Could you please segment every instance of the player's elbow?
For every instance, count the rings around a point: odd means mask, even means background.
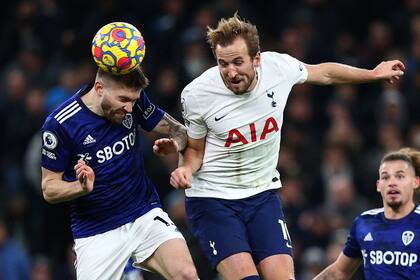
[[[311,84],[319,85],[323,86],[324,85],[330,85],[338,83],[338,82],[333,79],[330,75],[326,74],[322,75],[314,75],[310,77],[308,77],[307,82]]]
[[[50,189],[47,182],[42,182],[42,191],[43,197],[45,201],[51,204],[56,204],[60,202],[59,200],[55,199],[55,198]]]
[[[322,85],[328,85],[339,84],[342,82],[336,81],[335,81],[330,77],[324,77],[324,79],[322,81]]]
[[[335,84],[339,84],[341,82],[335,79],[334,79],[330,73],[324,73],[324,75],[321,75],[317,81],[314,83],[321,85],[326,85],[326,86]]]
[[[54,198],[49,195],[47,191],[43,191],[43,196],[44,200],[50,204],[57,204],[58,202],[58,201],[54,199]]]

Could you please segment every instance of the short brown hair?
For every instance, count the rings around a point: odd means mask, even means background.
[[[138,91],[145,88],[149,85],[149,81],[147,77],[145,75],[140,68],[136,68],[136,69],[126,74],[122,75],[120,75],[112,74],[103,70],[99,68],[98,69],[97,74],[97,78],[105,79],[106,80],[110,80],[127,88],[132,89]]]
[[[416,150],[412,148],[401,148],[403,149],[386,154],[381,161],[381,164],[385,162],[400,160],[407,162],[413,169],[415,173],[415,176],[420,176],[420,151]]]
[[[398,151],[389,153],[385,155],[381,161],[381,165],[383,164],[382,163],[390,161],[401,160],[406,162],[413,168],[415,172],[415,176],[420,176],[420,151],[413,148],[411,148],[405,147],[407,148],[402,148]],[[418,188],[414,190],[414,201],[417,205],[420,201],[420,188]]]
[[[410,148],[406,147],[399,150],[398,152],[405,154],[411,158],[415,170],[416,176],[420,176],[420,151],[413,148]]]
[[[208,26],[207,37],[207,41],[210,45],[214,55],[217,44],[224,47],[231,44],[238,38],[243,38],[248,48],[248,53],[252,59],[260,50],[258,30],[257,30],[256,26],[247,21],[240,18],[237,12],[236,12],[233,17],[227,19],[223,18],[219,21],[216,29],[212,29],[212,28]]]

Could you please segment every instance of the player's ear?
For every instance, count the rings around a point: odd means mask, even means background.
[[[419,189],[420,185],[420,177],[418,176],[416,176],[415,179],[415,185],[414,189]]]
[[[380,187],[380,182],[378,179],[376,182],[376,188],[377,192],[381,193],[379,192],[381,192]]]
[[[100,96],[104,95],[103,94],[104,87],[103,82],[99,81],[95,81],[94,88],[95,88],[95,92]]]
[[[253,61],[253,66],[255,67],[259,67],[260,65],[261,57],[260,52],[256,52],[258,53],[254,56]]]

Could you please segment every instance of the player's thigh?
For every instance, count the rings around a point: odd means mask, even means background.
[[[248,238],[245,225],[239,216],[235,208],[235,202],[209,198],[186,198],[186,206],[189,226],[194,236],[197,238],[204,253],[209,260],[214,269],[223,260],[233,255],[244,252],[252,252],[248,242]]]
[[[291,256],[286,254],[280,254],[278,255],[274,255],[266,258],[261,261],[260,262],[257,267],[259,272],[263,279],[268,280],[287,280],[294,279],[294,267],[293,260]],[[281,267],[281,269],[278,268]]]
[[[251,254],[247,252],[241,252],[243,253],[238,253],[230,256],[222,260],[217,266],[217,271],[222,275],[223,279],[228,280],[233,280],[242,279],[248,276],[258,275],[258,273],[252,258]]]
[[[76,255],[76,265],[75,263],[77,278],[79,280],[112,279],[121,279],[126,264],[131,254],[130,248],[121,240],[126,239],[126,232],[118,228],[107,232],[86,238],[76,239],[74,248]]]
[[[134,265],[139,267],[153,270],[163,275],[168,279],[174,279],[174,275],[185,275],[184,279],[195,279],[187,276],[192,275],[197,279],[194,265],[184,238],[177,228],[165,212],[159,208],[155,208],[144,215],[139,223],[135,223],[135,229],[132,235],[133,242],[137,244],[132,256],[135,263]]]
[[[252,255],[256,264],[258,264],[264,259],[271,256],[282,254],[284,254],[292,256],[292,246],[286,223],[281,207],[281,202],[275,190],[271,191],[267,191],[264,195],[265,196],[263,203],[254,208],[252,218],[248,221],[247,226],[249,240],[252,250]]]
[[[167,279],[198,279],[197,273],[186,243],[184,239],[170,239],[161,244],[155,252],[146,260],[142,264],[142,265],[159,273]]]

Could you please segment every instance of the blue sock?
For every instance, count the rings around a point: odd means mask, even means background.
[[[253,276],[248,276],[244,278],[240,279],[243,280],[260,280],[261,278],[257,275],[251,275]]]

